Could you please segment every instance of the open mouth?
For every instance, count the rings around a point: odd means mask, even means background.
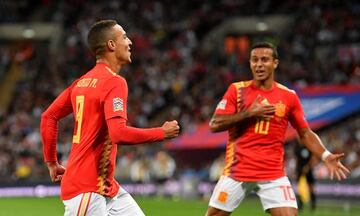
[[[259,70],[255,71],[255,74],[258,76],[264,76],[265,75],[265,71],[263,70]]]

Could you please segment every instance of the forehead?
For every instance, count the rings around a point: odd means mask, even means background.
[[[267,56],[272,57],[273,55],[273,50],[270,48],[256,48],[252,50],[251,53],[251,57],[256,57]]]
[[[116,24],[113,28],[116,34],[122,35],[126,34],[126,33],[122,27],[118,24]]]

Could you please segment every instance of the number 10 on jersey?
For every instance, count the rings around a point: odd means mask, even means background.
[[[268,134],[270,121],[269,119],[259,119],[261,118],[257,119],[255,127],[255,133],[267,135],[265,134]]]
[[[84,102],[84,96],[82,95],[78,96],[76,96],[76,107],[75,124],[75,129],[76,133],[73,136],[73,143],[79,143],[80,141],[81,129],[83,116]]]

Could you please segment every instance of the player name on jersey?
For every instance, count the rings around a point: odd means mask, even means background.
[[[84,78],[80,80],[79,80],[76,85],[76,87],[89,87],[96,88],[96,84],[98,80],[99,79],[93,78]]]

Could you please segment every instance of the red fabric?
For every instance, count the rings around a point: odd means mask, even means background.
[[[70,95],[72,86],[63,91],[50,106],[46,111],[42,114],[40,128],[42,137],[42,141],[44,144],[43,148],[44,160],[46,162],[52,162],[57,161],[56,146],[56,142],[58,131],[58,121],[72,112],[72,108],[70,99]]]
[[[108,120],[107,119],[107,123],[110,137],[113,143],[120,144],[134,144],[150,142],[160,141],[164,139],[164,132],[162,128],[160,127],[156,128],[142,129],[131,127],[126,125],[126,121],[124,119],[120,118],[112,118]]]
[[[230,86],[215,111],[215,114],[224,115],[235,114],[238,110],[246,110],[259,94],[263,103],[267,102],[276,106],[277,110],[274,116],[270,120],[267,127],[267,123],[264,119],[262,122],[254,118],[243,121],[229,130],[229,138],[226,153],[226,165],[224,169],[224,174],[240,181],[260,181],[276,179],[285,175],[284,168],[284,147],[283,149],[285,135],[289,120],[293,127],[300,128],[308,127],[299,99],[295,92],[277,83],[275,83],[271,90],[266,91],[256,88],[252,82],[247,86],[242,84],[242,87],[237,88],[235,82]]]
[[[44,155],[45,161],[51,161],[56,160],[56,152],[57,124],[58,120],[72,112],[74,113],[75,124],[74,131],[73,142],[66,166],[66,170],[61,182],[61,198],[64,200],[70,199],[81,193],[90,192],[95,192],[111,198],[116,195],[119,189],[119,185],[114,178],[114,174],[116,159],[117,145],[112,143],[110,139],[119,142],[138,143],[145,140],[149,133],[154,132],[147,140],[163,140],[163,134],[160,135],[159,129],[150,130],[140,129],[135,129],[124,126],[127,118],[126,108],[128,91],[126,80],[120,76],[113,73],[107,64],[97,64],[94,68],[76,81],[55,100],[45,112],[42,116],[41,127],[41,133],[43,140]],[[119,121],[123,122],[119,125],[115,125]],[[130,138],[125,134],[130,132]],[[108,127],[111,132],[109,137]],[[120,135],[116,133],[125,133]]]

